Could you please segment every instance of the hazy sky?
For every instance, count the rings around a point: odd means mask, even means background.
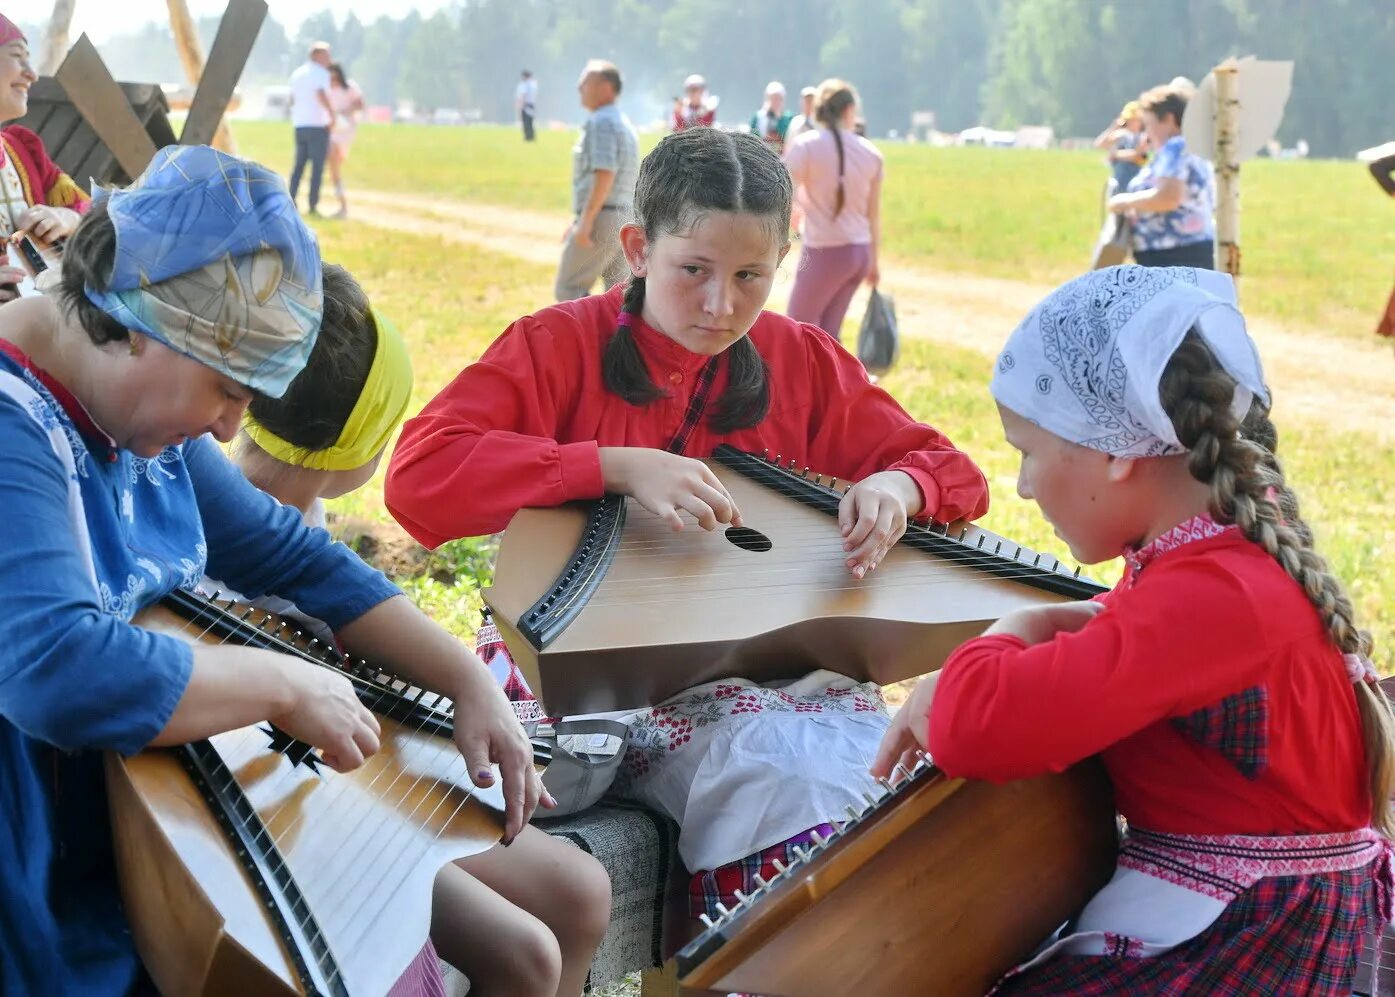
[[[76,0],[72,29],[73,38],[85,30],[97,42],[115,34],[122,34],[147,21],[168,24],[168,9],[165,0],[124,0],[116,4],[108,0]],[[362,21],[368,22],[384,14],[400,17],[413,6],[424,14],[429,14],[447,5],[448,0],[417,0],[409,5],[396,0],[276,0],[270,6],[269,15],[284,25],[292,36],[303,19],[313,13],[328,8],[341,20],[352,10]],[[226,7],[226,0],[187,0],[192,16],[197,17],[221,14]],[[34,22],[47,21],[47,14],[26,13],[24,20]],[[47,4],[35,5],[46,12]]]

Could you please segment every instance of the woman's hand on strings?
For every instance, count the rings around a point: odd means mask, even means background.
[[[286,656],[284,672],[286,683],[291,692],[288,709],[269,718],[273,724],[292,736],[319,749],[324,763],[340,773],[356,768],[379,750],[380,727],[376,718],[359,700],[350,679],[327,669]]]
[[[986,630],[984,635],[1005,634],[1017,637],[1029,645],[1033,645],[1049,641],[1059,633],[1079,631],[1105,608],[1102,603],[1090,600],[1030,607],[1013,611],[1004,616]]]
[[[532,744],[502,690],[482,665],[475,677],[482,677],[482,681],[473,681],[454,698],[454,738],[474,784],[482,789],[492,786],[495,778],[492,766],[499,766],[505,803],[505,823],[502,843],[507,846],[525,827],[540,804],[546,809],[553,809],[557,803],[544,788],[533,760]]]
[[[874,778],[890,780],[897,766],[901,766],[908,772],[914,769],[920,754],[928,744],[929,714],[939,674],[936,672],[926,676],[919,681],[908,700],[897,710],[883,738],[870,771]]]
[[[845,563],[853,575],[860,579],[875,568],[904,533],[909,519],[918,513],[924,501],[919,486],[907,473],[893,470],[875,473],[849,488],[840,503],[839,522],[847,558]]]
[[[689,512],[703,529],[711,531],[723,525],[741,526],[741,516],[735,502],[715,474],[702,461],[656,449],[632,447],[602,447],[598,450],[606,492],[631,496],[646,509],[668,522],[674,531],[682,531],[684,524],[679,511]]]

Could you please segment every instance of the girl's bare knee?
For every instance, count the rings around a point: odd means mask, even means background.
[[[554,997],[559,987],[563,968],[561,948],[558,940],[546,925],[531,918],[526,931],[517,932],[510,976],[514,982],[498,992],[543,997]]]
[[[605,868],[593,856],[583,853],[584,861],[577,861],[559,886],[563,897],[558,909],[568,911],[569,915],[554,926],[565,949],[584,946],[591,950],[598,946],[608,927],[611,907],[611,884]]]

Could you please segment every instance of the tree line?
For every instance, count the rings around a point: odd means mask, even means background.
[[[1230,54],[1295,60],[1293,91],[1279,138],[1288,145],[1305,138],[1315,155],[1341,156],[1395,137],[1395,104],[1384,91],[1395,41],[1395,3],[1388,0],[749,0],[464,0],[428,18],[415,13],[366,23],[324,11],[307,19],[293,36],[269,16],[250,59],[244,82],[284,79],[313,39],[327,39],[371,103],[478,109],[486,120],[510,120],[519,70],[529,68],[540,79],[539,117],[574,122],[581,117],[573,84],[587,58],[610,58],[625,73],[624,107],[637,122],[662,118],[687,73],[701,72],[722,100],[718,121],[742,122],[755,111],[768,80],[783,81],[791,93],[832,75],[857,85],[872,134],[908,129],[914,111],[934,111],[939,129],[953,132],[977,124],[1008,128],[1026,124],[1050,124],[1059,136],[1092,136],[1110,121],[1127,98],[1181,74],[1197,81]],[[123,79],[183,79],[166,27],[149,27],[102,44],[103,54]],[[205,19],[199,28],[209,44],[217,19]]]

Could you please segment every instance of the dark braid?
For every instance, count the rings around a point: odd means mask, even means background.
[[[653,383],[635,342],[630,322],[622,322],[607,343],[603,357],[603,372],[607,387],[632,405],[642,406],[665,396],[664,392]],[[633,321],[641,314],[645,295],[645,278],[632,275],[625,291],[621,311]]]
[[[1258,441],[1274,441],[1275,435],[1264,408],[1257,400],[1243,423],[1230,411],[1237,382],[1221,367],[1195,330],[1189,332],[1170,360],[1160,382],[1160,400],[1188,454],[1190,475],[1211,488],[1210,511],[1218,522],[1235,523],[1249,540],[1264,548],[1300,586],[1315,607],[1333,644],[1343,653],[1369,656],[1372,645],[1370,633],[1358,627],[1352,602],[1313,545],[1312,531],[1299,515],[1298,500],[1287,485],[1278,458]],[[1395,829],[1389,800],[1395,790],[1395,724],[1388,700],[1375,684],[1361,681],[1354,684],[1362,718],[1373,810],[1373,825],[1389,836]]]
[[[781,159],[759,137],[711,129],[694,129],[666,136],[642,161],[635,192],[635,221],[651,245],[662,235],[686,231],[706,211],[741,212],[768,220],[772,238],[782,245],[787,238],[792,200],[792,183]],[[708,424],[719,434],[756,425],[764,419],[770,407],[768,367],[749,337],[744,336],[728,349],[728,383],[708,418]],[[642,313],[645,294],[645,279],[631,276],[624,295],[621,314],[629,315],[607,342],[603,356],[603,375],[607,388],[632,405],[642,406],[666,395],[651,379],[630,328]]]
[[[820,85],[816,101],[815,118],[832,133],[837,148],[839,168],[834,217],[840,215],[845,203],[845,152],[840,132],[840,122],[848,107],[853,106],[858,102],[858,95],[851,85],[839,79],[827,79]]]

